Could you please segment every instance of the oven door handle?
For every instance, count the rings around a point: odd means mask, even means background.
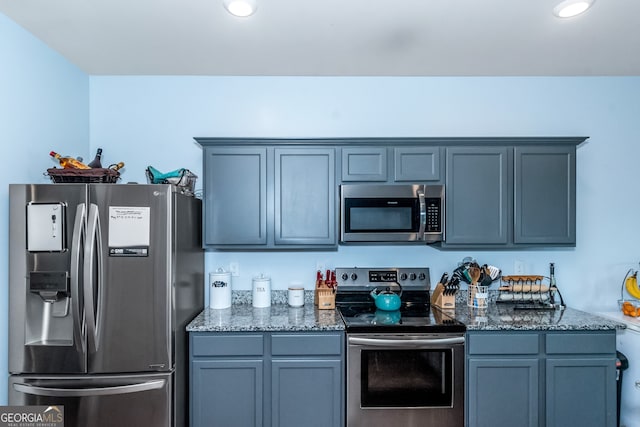
[[[409,348],[432,346],[464,344],[465,340],[464,336],[459,337],[443,338],[399,339],[384,339],[372,338],[352,337],[348,337],[348,341],[349,345],[375,346],[378,347],[402,347],[404,348],[411,347]]]

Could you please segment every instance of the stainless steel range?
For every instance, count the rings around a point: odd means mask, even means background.
[[[336,268],[337,284],[336,305],[346,325],[347,343],[347,427],[362,426],[373,427],[395,425],[406,427],[446,426],[464,426],[464,342],[465,326],[429,304],[430,280],[428,268]],[[385,303],[394,301],[399,296],[401,304],[397,311]],[[374,300],[370,293],[380,296]],[[381,294],[386,300],[378,302]]]

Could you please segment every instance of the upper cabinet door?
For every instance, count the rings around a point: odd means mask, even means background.
[[[369,181],[382,182],[387,181],[388,177],[387,152],[387,147],[360,147],[356,148],[342,148],[342,182],[360,181],[365,182]]]
[[[441,179],[440,174],[440,148],[435,146],[429,146],[427,147],[398,147],[394,149],[394,180],[397,182],[407,182],[438,181]]]
[[[205,231],[204,244],[212,246],[239,245],[262,245],[267,243],[267,206],[266,197],[267,191],[266,148],[242,148],[208,147],[205,149],[204,182],[205,193],[204,200]]]
[[[514,148],[515,164],[515,180],[514,244],[546,244],[575,245],[576,239],[575,221],[576,211],[575,184],[575,146],[546,146],[542,147],[527,146]]]
[[[336,217],[335,148],[277,148],[274,153],[275,161],[275,180],[274,184],[275,202],[275,245],[337,245]]]
[[[507,244],[509,238],[508,231],[510,214],[509,205],[509,149],[505,147],[452,147],[446,149],[446,244]]]

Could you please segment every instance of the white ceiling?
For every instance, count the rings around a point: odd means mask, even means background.
[[[640,75],[640,0],[597,0],[589,12],[572,19],[558,19],[551,12],[559,0],[258,0],[258,11],[249,18],[235,18],[227,13],[220,0],[0,0],[0,11],[91,75],[251,75],[352,76],[547,76]]]

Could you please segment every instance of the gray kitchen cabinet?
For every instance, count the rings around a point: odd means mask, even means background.
[[[388,160],[386,147],[346,147],[341,150],[342,155],[341,164],[342,164],[341,175],[343,182],[362,181],[374,181],[385,182],[388,178],[387,168]]]
[[[191,426],[247,427],[252,426],[258,427],[263,425],[263,360],[246,360],[222,359],[218,360],[192,361],[191,390],[192,401]]]
[[[571,425],[586,427],[615,427],[617,423],[616,414],[616,351],[615,333],[575,333],[547,333],[546,338],[546,427],[560,427]]]
[[[441,148],[437,146],[393,146],[393,140],[389,140],[388,144],[383,146],[357,147],[343,147],[341,151],[341,182],[373,182],[394,184],[395,183],[412,183],[437,182],[441,181]]]
[[[240,245],[267,245],[267,148],[251,147],[206,147],[204,153],[204,245],[214,247]]]
[[[576,246],[576,147],[587,138],[581,137],[469,138],[358,138],[326,139],[249,139],[195,138],[204,147],[204,245],[211,249],[336,249],[338,244],[338,185],[342,183],[367,183],[404,184],[408,183],[445,184],[445,239],[439,246],[445,249],[494,249],[560,246]]]
[[[540,145],[504,146],[472,146],[452,147],[446,148],[446,242],[441,246],[454,248],[473,247],[477,248],[539,246],[575,246],[576,191],[575,186],[575,144],[544,144]]]
[[[507,244],[509,237],[508,233],[510,222],[510,150],[506,147],[492,147],[451,147],[446,149],[446,221],[446,245],[465,244]]]
[[[468,331],[467,336],[467,423],[469,427],[484,426],[501,427],[522,426],[557,427],[570,425],[612,427],[616,426],[615,354],[615,331],[507,331]]]
[[[283,148],[248,146],[233,147],[215,146],[204,147],[204,245],[211,248],[236,249],[336,248],[337,244],[336,174],[335,169],[335,148]]]
[[[543,147],[528,146],[514,148],[515,167],[514,172],[515,197],[514,216],[514,244],[575,244],[576,239],[575,220],[576,215],[575,162],[575,146]]]
[[[394,182],[401,183],[421,183],[427,181],[436,182],[441,180],[441,164],[440,147],[436,146],[424,146],[422,147],[396,147],[393,149],[394,167]]]
[[[337,240],[335,161],[335,148],[275,148],[275,246],[279,247],[283,245],[308,246],[336,246]]]
[[[199,333],[190,335],[190,426],[228,427],[263,426],[264,360],[264,337],[260,334],[211,334]]]
[[[243,426],[279,427],[296,426],[339,427],[344,425],[344,333],[332,332],[301,332],[227,333],[199,332],[190,334],[190,369],[191,379],[190,390],[191,426]]]

